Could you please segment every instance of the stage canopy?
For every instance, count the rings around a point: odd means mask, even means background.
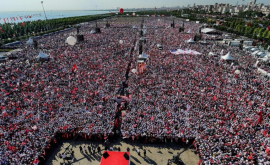
[[[234,56],[233,58],[230,52],[228,52],[225,56],[221,56],[221,59],[228,60],[235,60]]]
[[[186,33],[192,33],[192,32],[189,28],[189,31]]]
[[[105,159],[104,156],[102,156],[102,159],[100,165],[130,165],[130,152],[121,152],[109,151],[104,151],[103,155],[104,154],[106,152],[110,155]],[[127,160],[124,156],[125,153],[127,153],[129,160]]]
[[[171,50],[171,53],[175,55],[184,54],[195,55],[199,55],[202,53],[193,50],[185,49],[187,50],[178,49],[176,50]]]
[[[194,40],[191,38],[186,42],[190,43],[194,43]]]
[[[35,58],[48,59],[49,57],[49,56],[41,51],[40,51],[39,55]]]

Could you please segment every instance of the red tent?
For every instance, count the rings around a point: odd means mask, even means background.
[[[102,159],[100,165],[130,165],[130,152],[121,152],[109,151],[104,151],[103,155],[104,154],[106,152],[110,155],[105,159],[104,156],[102,156]],[[124,156],[125,153],[128,155],[129,160],[127,160]]]

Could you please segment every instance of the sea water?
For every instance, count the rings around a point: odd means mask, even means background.
[[[27,21],[46,20],[45,15],[43,11],[18,11],[14,12],[10,11],[5,11],[7,12],[0,11],[0,23],[3,24],[4,22],[4,17],[6,21],[6,23],[8,23],[8,19],[6,18],[9,18],[9,23],[17,23]],[[45,11],[48,20],[49,19],[62,18],[80,16],[92,15],[109,13],[113,12],[116,13],[117,11],[98,10],[70,10],[56,11],[52,11],[48,10],[50,11]],[[14,21],[13,17],[15,17],[16,21]],[[22,20],[19,18],[22,17]],[[29,17],[30,15],[31,17],[31,18]],[[27,17],[29,18],[24,18]],[[18,17],[18,21],[17,19]]]

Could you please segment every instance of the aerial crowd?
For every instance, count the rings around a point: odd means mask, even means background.
[[[186,142],[194,139],[193,145],[199,154],[202,164],[270,164],[270,139],[269,108],[270,80],[258,74],[255,64],[257,59],[237,47],[225,46],[213,39],[209,40],[207,45],[198,43],[191,44],[186,41],[198,34],[200,25],[193,22],[184,22],[185,32],[180,33],[178,28],[169,28],[172,19],[144,18],[144,23],[146,41],[143,46],[143,52],[150,56],[147,61],[146,68],[143,72],[129,72],[128,87],[130,101],[125,112],[121,117],[121,134],[123,138],[137,138],[144,137],[148,140],[159,139],[163,141]],[[0,65],[0,106],[1,110],[0,123],[0,164],[30,164],[45,156],[45,151],[57,133],[76,133],[85,138],[89,138],[94,135],[105,137],[113,133],[113,128],[115,124],[115,116],[117,92],[126,78],[125,74],[128,64],[132,62],[131,69],[139,69],[137,64],[140,34],[137,30],[141,28],[142,18],[114,18],[110,20],[111,28],[105,28],[106,20],[102,20],[97,23],[101,28],[101,34],[90,34],[91,29],[96,26],[94,22],[81,26],[80,33],[84,35],[85,40],[73,46],[68,45],[65,41],[69,36],[77,34],[75,29],[38,39],[38,46],[37,50],[23,42],[21,50],[8,55],[18,57]],[[170,51],[177,48],[199,51],[201,55],[184,54],[174,55]],[[42,63],[35,57],[42,51],[50,56],[50,60]],[[220,56],[227,54],[229,51],[236,60],[230,62],[221,60]],[[183,26],[183,20],[175,19],[176,27]],[[218,56],[209,56],[209,51],[214,52]],[[163,51],[157,48],[158,43],[163,46]],[[129,55],[134,46],[133,56]],[[241,74],[235,74],[237,69]],[[193,33],[186,33],[189,29]],[[203,34],[203,38],[210,38]]]

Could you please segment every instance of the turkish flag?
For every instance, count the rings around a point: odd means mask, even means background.
[[[76,64],[75,64],[72,69],[72,71],[77,71],[78,69]]]
[[[258,115],[260,116],[258,120],[258,123],[262,124],[263,120],[263,112],[261,111]]]
[[[268,26],[268,30],[270,31],[270,26]]]
[[[119,11],[122,15],[124,13],[124,9],[122,8],[120,8]]]
[[[64,126],[63,130],[64,129],[65,131],[68,127],[68,126],[69,125]]]

